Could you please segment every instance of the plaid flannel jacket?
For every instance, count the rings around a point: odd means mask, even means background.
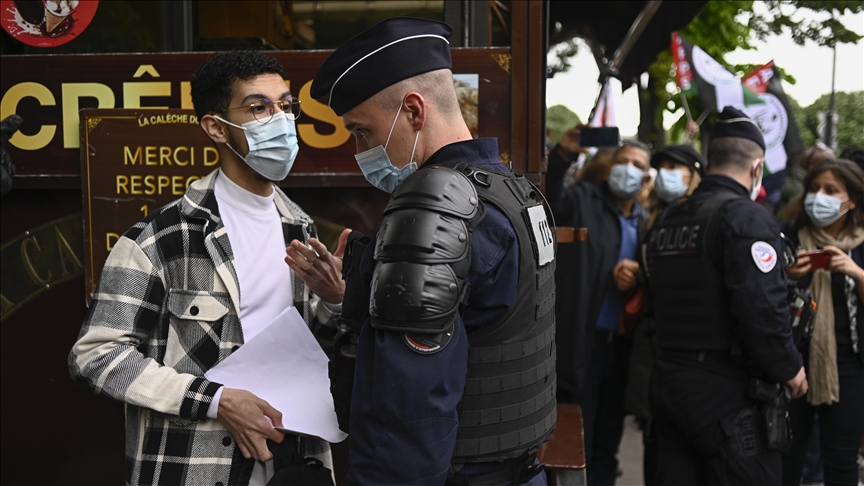
[[[189,187],[184,197],[156,211],[129,229],[115,244],[105,264],[90,310],[68,360],[73,379],[97,392],[126,403],[126,483],[138,485],[225,485],[242,483],[243,470],[252,470],[249,461],[245,462],[229,432],[219,420],[207,420],[207,410],[219,385],[204,378],[204,373],[244,344],[239,316],[240,290],[231,246],[219,212],[213,189],[216,178],[224,175],[218,169]],[[312,220],[277,188],[274,200],[280,214],[286,245],[294,239],[306,242],[313,233]],[[293,302],[310,325],[314,319],[329,320],[330,314],[292,272]]]

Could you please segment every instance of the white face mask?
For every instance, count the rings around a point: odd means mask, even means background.
[[[289,174],[299,150],[295,123],[285,111],[274,114],[269,122],[263,124],[256,120],[239,125],[234,124],[214,115],[215,118],[229,125],[244,131],[248,145],[249,151],[245,157],[240,155],[230,144],[226,144],[238,157],[259,174],[271,181],[281,181]]]
[[[385,148],[388,145],[404,102],[399,107],[384,146],[380,145],[355,155],[355,159],[366,179],[374,186],[385,192],[392,194],[401,182],[417,170],[417,165],[413,160],[420,131],[417,132],[408,164],[401,169],[394,166],[390,160]]]
[[[611,191],[615,196],[624,199],[632,198],[638,193],[642,186],[642,182],[645,176],[645,172],[632,164],[619,164],[613,165],[610,171],[608,183]]]
[[[758,178],[754,179],[750,194],[750,198],[753,202],[757,199],[761,189],[763,176],[763,171],[760,169]],[[753,169],[756,169],[759,164],[764,160],[762,159],[757,159],[753,165]]]
[[[842,199],[819,192],[806,194],[804,202],[804,209],[807,214],[815,226],[822,229],[840,219],[843,215],[849,211],[848,207],[844,212],[840,210],[842,203],[848,201],[848,198]]]
[[[683,171],[680,169],[666,169],[660,168],[654,188],[656,194],[659,199],[667,203],[671,203],[685,194],[689,188],[683,181]]]

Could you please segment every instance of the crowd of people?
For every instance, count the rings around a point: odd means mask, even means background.
[[[620,147],[601,149],[570,178],[576,159],[588,149],[579,146],[580,126],[568,130],[550,150],[546,192],[558,225],[574,227],[575,242],[561,247],[559,290],[576,298],[558,302],[559,400],[582,406],[588,484],[613,485],[620,474],[617,457],[625,414],[633,414],[642,429],[644,445],[643,471],[646,484],[799,484],[803,481],[858,485],[858,453],[864,434],[864,355],[859,346],[864,295],[864,158],[860,147],[848,148],[839,156],[821,143],[793,156],[770,192],[761,187],[766,145],[757,126],[742,113],[728,107],[719,117],[706,148],[707,160],[690,145],[668,146],[655,152],[635,141],[624,141]],[[776,445],[756,436],[752,451],[743,447],[742,422],[764,429],[766,419],[750,417],[772,409],[753,398],[755,382],[787,386],[791,400],[777,409],[789,413],[789,431],[792,442]],[[812,337],[797,327],[789,308],[795,295],[812,296]],[[817,267],[809,261],[814,250],[830,253],[830,263]],[[808,448],[817,461],[805,461]],[[775,400],[782,387],[769,389]],[[812,446],[811,433],[820,440]]]
[[[327,329],[333,403],[339,427],[349,434],[349,484],[546,485],[536,454],[556,426],[556,402],[582,406],[588,484],[614,485],[625,414],[634,413],[644,428],[646,484],[797,484],[817,416],[825,484],[856,484],[856,453],[864,428],[864,327],[864,181],[859,148],[838,159],[824,147],[810,149],[792,160],[787,183],[766,194],[761,190],[766,145],[757,125],[742,113],[729,107],[717,119],[705,157],[687,144],[656,151],[634,140],[601,152],[570,182],[571,161],[582,151],[576,126],[550,151],[545,193],[558,225],[575,227],[573,246],[557,248],[535,185],[502,164],[495,139],[474,139],[462,115],[453,83],[448,24],[412,18],[384,20],[331,53],[314,79],[310,94],[336,112],[356,140],[358,166],[370,184],[392,195],[379,226],[370,236],[346,229],[332,254],[316,237],[311,218],[275,185],[287,176],[299,151],[295,124],[301,105],[286,87],[282,65],[257,51],[221,53],[206,61],[192,76],[191,95],[201,126],[220,154],[221,167],[190,186],[184,196],[136,223],[114,244],[68,364],[80,384],[126,404],[126,484],[333,484],[329,443],[281,429],[284,413],[251,392],[208,380],[206,373],[294,307],[313,333]],[[810,296],[807,323],[790,324],[789,295]]]

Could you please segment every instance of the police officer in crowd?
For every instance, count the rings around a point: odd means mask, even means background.
[[[707,176],[691,197],[674,205],[654,223],[645,247],[651,304],[656,322],[659,356],[651,375],[650,396],[658,445],[657,484],[780,484],[781,471],[780,451],[788,440],[783,404],[786,392],[797,398],[808,391],[801,356],[792,342],[788,313],[781,234],[770,213],[753,201],[760,190],[766,144],[757,125],[741,112],[728,106],[720,115],[709,143]]]
[[[313,81],[311,96],[326,101],[356,138],[358,166],[370,183],[392,195],[376,233],[368,239],[351,236],[344,252],[312,254],[288,262],[314,291],[319,266],[342,266],[347,283],[342,316],[358,335],[350,414],[350,484],[545,484],[545,476],[535,462],[536,450],[555,426],[554,271],[554,243],[543,207],[536,202],[537,190],[523,177],[509,172],[499,159],[497,139],[473,139],[462,117],[454,88],[448,39],[453,29],[444,23],[411,18],[394,18],[383,21],[344,44],[327,59]],[[337,364],[332,381],[337,412],[344,395],[344,368]],[[351,359],[355,347],[340,340],[334,360]]]

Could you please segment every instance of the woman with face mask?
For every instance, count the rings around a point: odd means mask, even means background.
[[[651,211],[647,226],[649,230],[665,208],[679,199],[692,194],[700,182],[706,165],[703,156],[690,145],[667,146],[653,155],[650,163],[658,172],[645,205]],[[643,476],[648,486],[653,485],[654,469],[656,462],[656,447],[645,432],[652,416],[650,410],[648,394],[648,385],[655,356],[655,345],[652,338],[654,331],[654,322],[648,317],[643,316],[634,331],[633,346],[628,373],[628,386],[626,394],[626,408],[642,424],[644,449],[643,468]]]
[[[864,429],[864,329],[864,202],[864,172],[852,162],[843,159],[827,161],[810,169],[804,179],[805,194],[799,205],[799,215],[788,235],[800,245],[797,263],[788,269],[789,276],[797,281],[797,286],[810,290],[816,303],[812,337],[802,350],[809,386],[808,394],[792,401],[789,411],[792,425],[793,445],[783,456],[783,484],[800,484],[802,473],[802,461],[813,427],[814,415],[818,414],[825,484],[858,484],[857,452]],[[828,255],[820,256],[803,253],[821,249]]]
[[[650,208],[651,214],[648,224],[649,229],[659,214],[670,204],[682,197],[692,194],[701,181],[701,178],[704,174],[705,161],[701,154],[689,145],[677,145],[667,147],[656,153],[651,160],[651,165],[658,171],[654,182],[654,186],[646,204]]]

